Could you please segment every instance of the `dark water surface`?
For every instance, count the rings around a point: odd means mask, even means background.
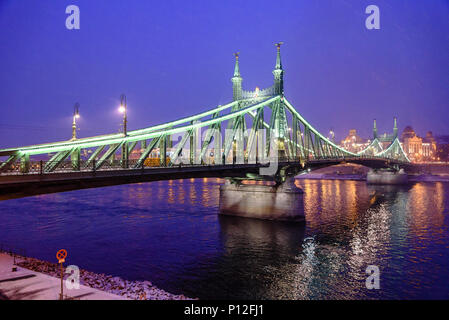
[[[155,182],[75,191],[0,202],[0,242],[20,249],[25,248],[28,255],[55,262],[55,252],[62,247],[69,251],[67,262],[92,271],[120,276],[132,280],[149,280],[167,291],[205,299],[237,298],[242,299],[343,299],[379,298],[386,299],[449,298],[449,183],[418,183],[403,187],[372,187],[357,181],[332,181],[298,180],[297,185],[304,189],[306,225],[218,216],[219,186],[223,181],[215,179]],[[380,270],[380,290],[367,290],[365,284],[367,275],[365,271],[368,265],[377,265]]]

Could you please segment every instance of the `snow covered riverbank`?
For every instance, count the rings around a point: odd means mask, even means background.
[[[131,281],[109,275],[94,273],[80,268],[80,284],[83,285],[130,299],[137,300],[194,300],[183,295],[175,295],[158,288],[149,281]],[[16,265],[34,271],[49,275],[56,278],[60,277],[60,268],[58,264],[40,260],[38,259],[16,255]]]

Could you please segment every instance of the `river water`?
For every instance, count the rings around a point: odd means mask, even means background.
[[[415,183],[404,187],[368,186],[361,181],[299,180],[295,183],[304,190],[305,224],[275,222],[218,215],[220,179],[177,180],[90,189],[4,201],[0,202],[0,244],[6,244],[37,258],[56,262],[55,252],[64,247],[68,252],[67,262],[91,271],[115,275],[131,280],[149,280],[159,287],[170,292],[205,299],[408,299],[428,298],[449,299],[449,183]],[[366,286],[366,269],[370,264],[379,267],[380,288],[368,290]]]

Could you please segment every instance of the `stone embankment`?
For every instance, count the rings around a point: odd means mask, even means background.
[[[80,284],[96,289],[135,300],[194,300],[183,295],[175,295],[158,288],[149,281],[131,281],[109,275],[88,271],[80,268]],[[40,260],[38,259],[16,255],[16,265],[33,271],[49,275],[56,278],[60,277],[61,270],[58,264]],[[65,277],[69,277],[67,273]]]

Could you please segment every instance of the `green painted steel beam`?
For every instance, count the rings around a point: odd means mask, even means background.
[[[159,142],[160,136],[155,138],[147,145],[147,147],[146,148],[141,155],[134,167],[135,168],[143,167],[145,159],[146,159],[156,146]]]
[[[39,154],[56,153],[51,161],[59,162],[67,152],[74,149],[78,150],[97,147],[97,149],[88,161],[87,165],[108,145],[110,149],[118,145],[127,145],[127,152],[131,152],[138,142],[179,133],[199,130],[206,127],[215,128],[225,121],[231,120],[237,123],[237,127],[233,126],[232,141],[236,136],[236,130],[246,125],[242,123],[246,113],[253,118],[257,118],[257,113],[265,107],[272,107],[272,117],[269,125],[262,118],[260,126],[279,131],[277,135],[285,136],[285,147],[289,157],[297,158],[297,148],[300,148],[301,152],[309,154],[311,152],[316,156],[329,156],[337,154],[354,156],[355,157],[363,155],[368,148],[373,147],[375,142],[380,146],[379,142],[375,140],[364,150],[356,154],[342,148],[326,138],[308,123],[294,108],[286,98],[277,95],[272,97],[261,99],[249,99],[236,101],[196,115],[171,122],[135,131],[130,131],[127,136],[120,134],[114,134],[31,146],[19,148],[0,150],[0,155],[10,155],[8,162],[15,161],[20,157]],[[242,141],[248,140],[249,146],[246,142],[247,153],[252,151],[254,136],[247,136],[245,131],[242,136],[237,136],[241,140],[238,148],[244,148]],[[290,111],[294,119],[293,132],[293,139],[288,131],[289,126],[285,114],[285,110]],[[395,155],[403,158],[409,162],[399,143],[396,147]],[[393,141],[392,146],[375,155],[379,158],[393,152]],[[211,142],[211,136],[201,148],[200,157],[204,157],[204,151]],[[267,152],[270,152],[271,133],[268,131],[266,140],[267,146]],[[299,123],[303,124],[305,130],[300,142],[297,135],[301,130]],[[231,108],[231,112],[217,117],[217,112]],[[230,150],[230,144],[228,140],[224,149],[225,157]],[[212,115],[212,119],[207,119],[201,122],[193,121]],[[96,167],[100,167],[104,161],[100,160]],[[1,166],[6,167],[5,162]]]
[[[394,138],[396,139],[391,143],[389,147],[381,152],[375,155],[377,157],[384,157],[384,156],[392,153],[393,149],[393,148],[397,148],[397,153],[399,157],[401,157],[405,159],[405,162],[411,162],[405,153],[402,147],[398,138]],[[387,155],[385,158],[390,158],[393,156],[388,157]]]
[[[108,150],[104,153],[102,157],[96,162],[95,166],[95,170],[97,170],[103,166],[105,162],[111,158],[112,157],[113,158],[115,153],[125,142],[126,141],[122,141],[115,144],[110,145]]]
[[[0,172],[8,170],[13,163],[19,158],[20,158],[20,154],[18,153],[14,153],[16,154],[11,155],[7,160],[0,164]]]
[[[167,150],[167,135],[162,135],[159,140],[159,154],[160,166],[164,167],[166,166]]]
[[[85,167],[88,167],[95,159],[96,161],[96,157],[105,149],[106,145],[104,145],[99,147],[92,153],[92,154],[87,161]]]
[[[81,157],[80,152],[80,148],[75,148],[71,153],[70,155],[71,159],[72,169],[76,171],[78,171],[81,169],[80,164]]]
[[[74,148],[71,149],[62,151],[55,155],[52,161],[47,162],[44,168],[44,172],[53,172],[69,155],[76,149]],[[27,153],[26,156],[29,156]]]
[[[279,99],[279,96],[275,96],[244,108],[219,117],[214,119],[210,119],[203,122],[199,122],[175,128],[168,129],[160,132],[154,132],[133,136],[130,135],[126,137],[122,135],[119,137],[98,141],[83,142],[81,139],[74,141],[69,141],[65,144],[56,144],[54,145],[50,144],[37,147],[21,149],[18,151],[31,155],[58,152],[71,149],[75,147],[80,147],[81,149],[115,144],[119,143],[121,144],[127,141],[134,141],[154,138],[164,134],[174,134],[184,132],[191,129],[196,129],[209,126],[214,123],[219,123],[245,114],[250,111],[257,109],[265,104],[270,103]]]
[[[31,155],[35,154],[48,153],[46,152],[40,152],[40,150],[45,150],[57,148],[62,149],[66,148],[71,145],[75,146],[79,146],[83,149],[87,147],[93,147],[103,145],[107,145],[115,143],[124,138],[124,136],[121,132],[116,134],[111,134],[82,138],[75,140],[60,141],[58,142],[13,148],[4,149],[0,150],[0,156],[8,156],[21,151]],[[231,109],[240,102],[262,101],[267,98],[256,98],[236,101],[230,103],[196,115],[176,120],[171,122],[132,131],[128,131],[127,136],[128,138],[132,138],[136,136],[145,136],[152,132],[196,120],[200,119],[220,111],[228,109]],[[53,153],[57,151],[49,151]]]
[[[190,130],[184,134],[180,142],[178,143],[170,161],[170,166],[173,166],[176,162],[184,147],[187,141],[190,137],[192,134],[192,130]]]
[[[357,157],[357,154],[348,151],[338,146],[328,139],[322,135],[307,122],[295,109],[284,96],[284,102],[290,111],[291,112],[297,116],[300,121],[307,125],[312,132],[334,147],[339,150],[346,154]]]

